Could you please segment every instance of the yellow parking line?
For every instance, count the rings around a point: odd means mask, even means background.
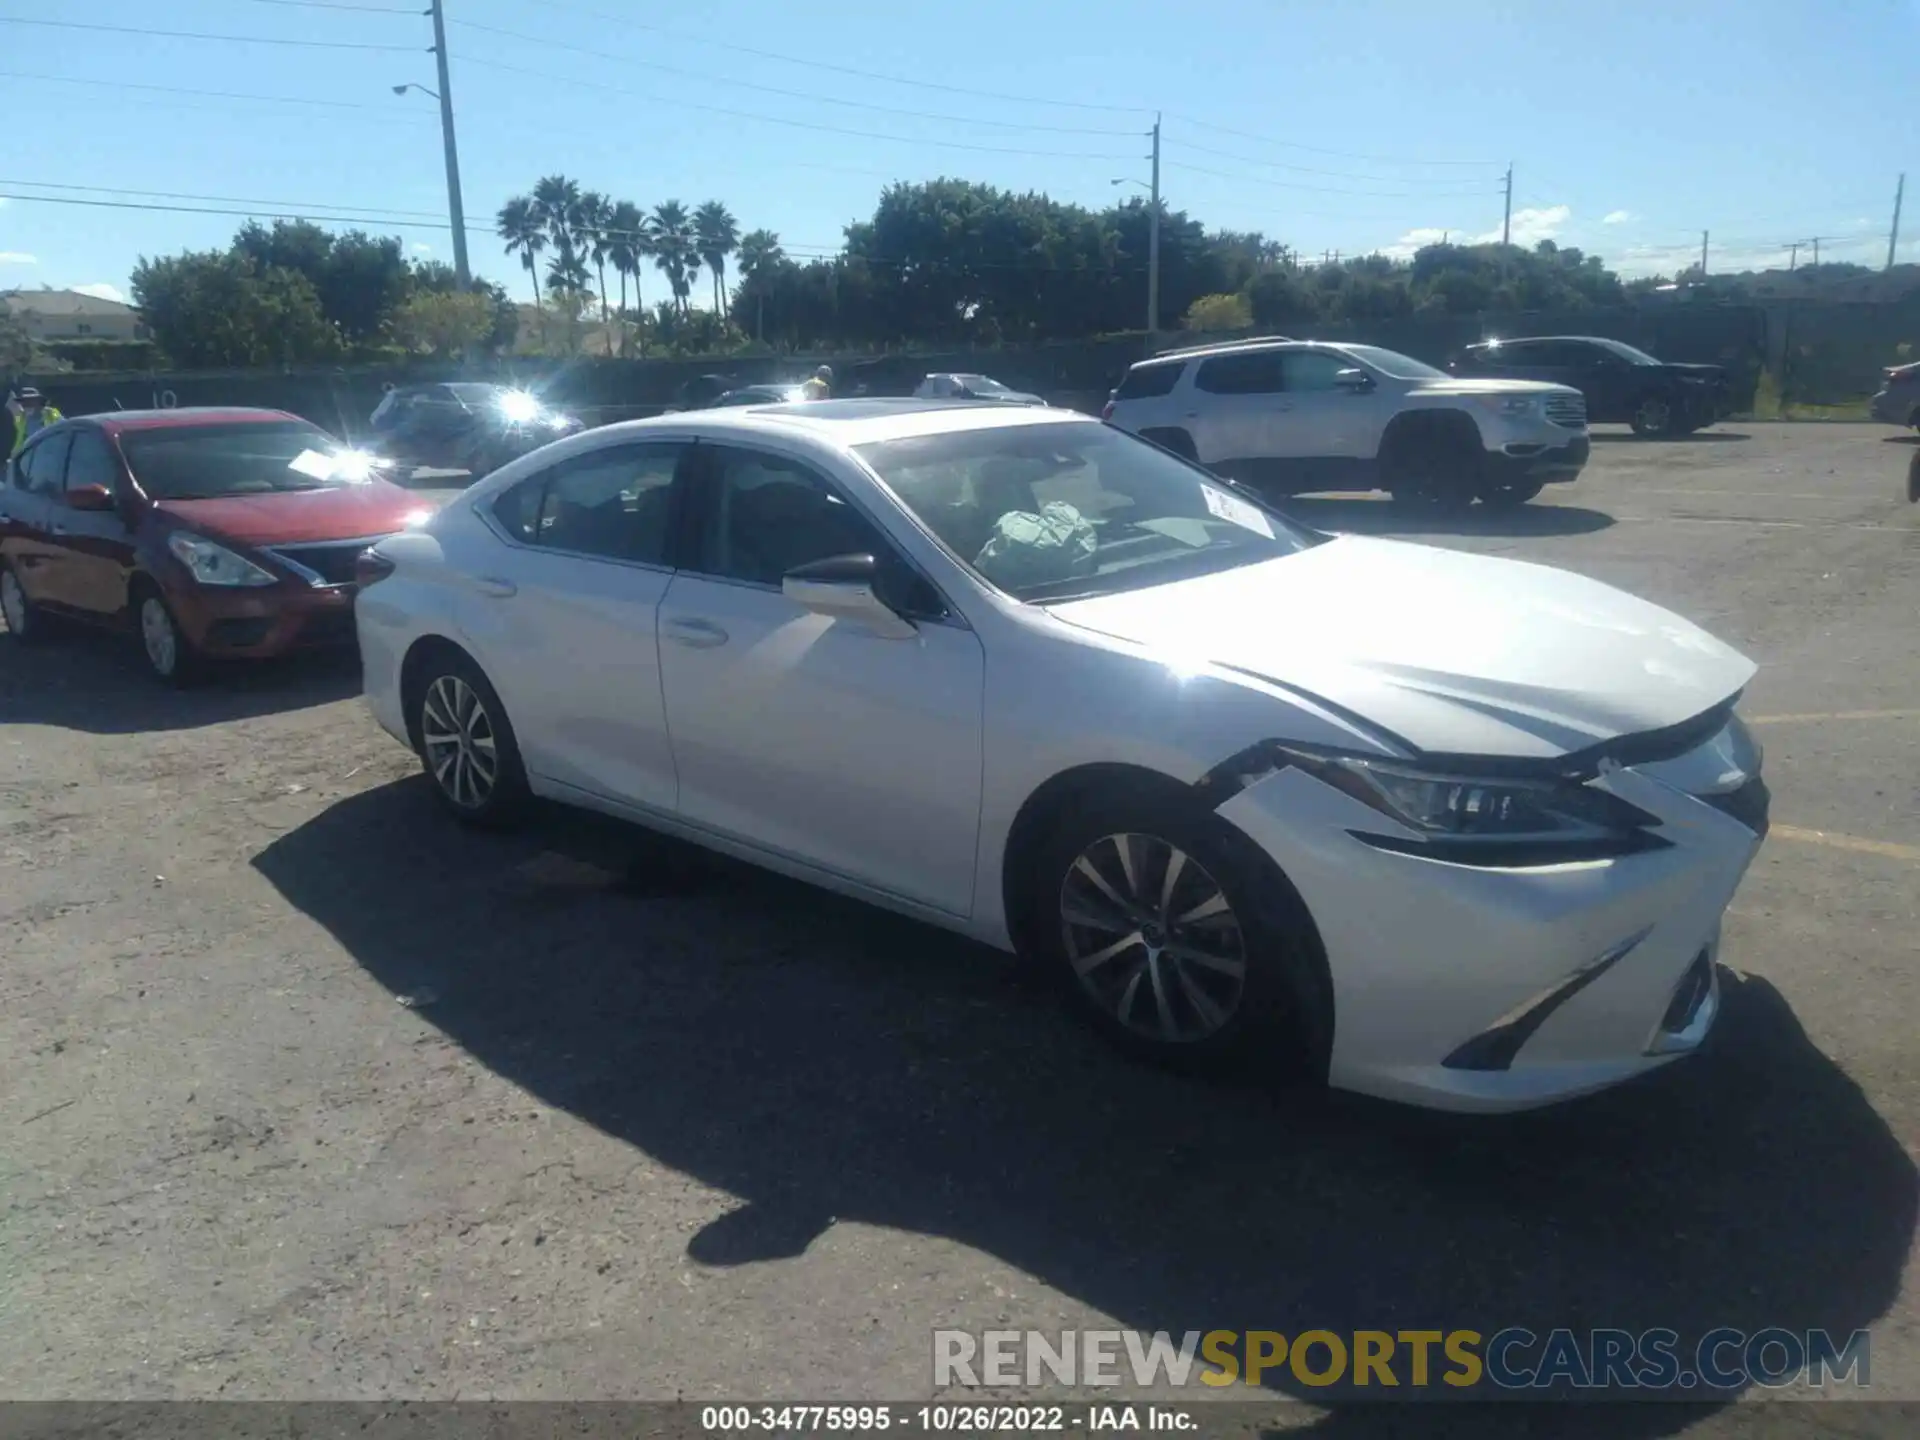
[[[1770,837],[1875,855],[1898,860],[1920,863],[1920,847],[1792,826],[1775,824],[1769,830]]]
[[[1832,721],[1847,722],[1920,718],[1920,709],[1890,709],[1841,712],[1813,712],[1744,717],[1748,725],[1807,723]]]

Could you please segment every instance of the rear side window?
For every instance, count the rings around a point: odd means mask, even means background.
[[[1172,392],[1183,367],[1179,364],[1170,364],[1136,366],[1127,373],[1116,392],[1116,400],[1129,400],[1164,396]]]
[[[666,560],[674,476],[685,447],[677,443],[611,447],[567,460],[512,487],[495,500],[492,512],[503,530],[520,543],[603,558],[660,565]]]
[[[1195,378],[1196,387],[1211,394],[1234,395],[1279,393],[1283,387],[1283,352],[1265,351],[1216,356],[1201,363]]]

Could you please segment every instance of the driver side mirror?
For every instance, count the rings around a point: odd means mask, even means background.
[[[1338,388],[1353,393],[1364,393],[1373,389],[1375,384],[1374,378],[1368,371],[1357,368],[1347,368],[1339,371],[1335,377],[1335,383]]]
[[[887,605],[877,594],[878,562],[872,554],[851,554],[831,557],[794,568],[783,576],[782,590],[787,599],[811,612],[859,624],[885,638],[909,638],[917,634],[917,628]]]
[[[115,509],[115,500],[107,485],[89,484],[76,487],[66,492],[65,501],[68,508],[78,511],[93,512],[106,512]]]

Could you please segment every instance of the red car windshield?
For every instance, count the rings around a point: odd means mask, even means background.
[[[373,473],[368,458],[350,450],[322,430],[303,420],[132,429],[121,434],[120,445],[134,478],[150,498],[157,500],[210,498],[331,488],[367,482]]]

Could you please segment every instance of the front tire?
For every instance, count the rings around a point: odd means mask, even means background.
[[[1666,438],[1677,434],[1682,423],[1681,412],[1667,397],[1649,393],[1635,403],[1629,422],[1634,433],[1644,438]]]
[[[512,725],[497,694],[479,667],[462,654],[448,648],[428,661],[413,689],[411,723],[425,773],[438,801],[461,823],[483,829],[507,828],[522,816],[530,796]]]
[[[1082,799],[1058,820],[1037,858],[1031,934],[1042,958],[1061,975],[1084,1015],[1121,1050],[1159,1064],[1205,1068],[1252,1059],[1291,1078],[1324,1081],[1332,1031],[1332,1002],[1317,934],[1298,894],[1250,842],[1203,807],[1177,794],[1126,790]]]
[[[27,595],[17,576],[10,565],[0,562],[0,615],[4,615],[8,631],[17,643],[25,645],[36,644],[44,637],[45,622],[38,609]]]
[[[150,675],[163,684],[179,688],[194,684],[203,674],[203,660],[183,631],[157,587],[147,583],[136,590],[133,597],[134,615],[140,649]]]

